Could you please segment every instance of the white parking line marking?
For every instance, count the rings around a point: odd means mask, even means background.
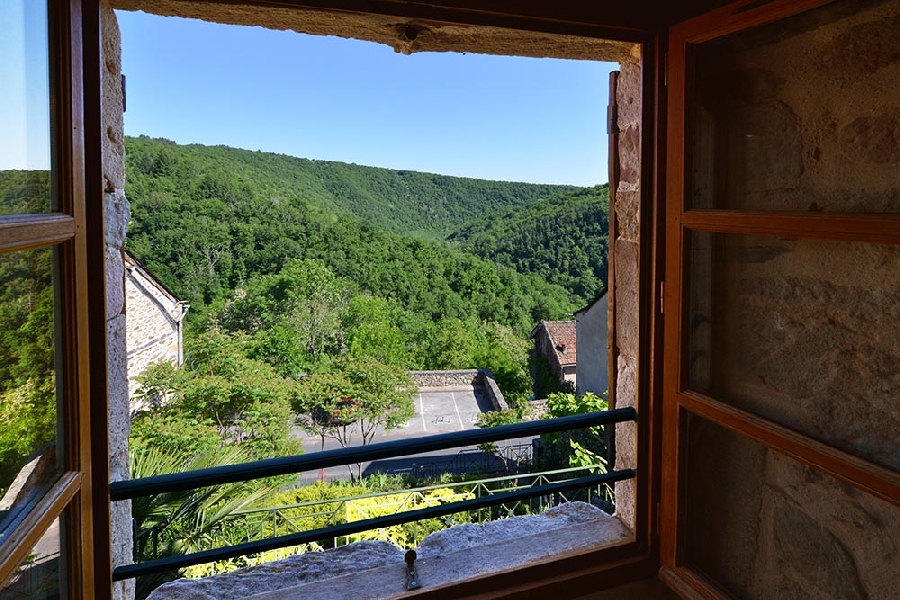
[[[454,405],[460,426],[460,430],[464,429],[464,425],[463,425],[458,405],[455,398],[455,394],[451,391],[451,398],[454,404]]]
[[[423,397],[421,393],[419,394],[420,410],[420,414],[422,421],[423,431],[427,431],[427,428],[425,419]]]

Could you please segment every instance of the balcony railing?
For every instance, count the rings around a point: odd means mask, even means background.
[[[632,407],[539,421],[520,423],[485,429],[470,430],[325,451],[304,455],[277,458],[111,483],[110,488],[111,501],[119,501],[164,493],[177,492],[256,479],[293,474],[338,466],[412,455],[441,450],[592,427],[636,420],[636,412]],[[625,469],[541,485],[374,518],[320,528],[182,555],[178,555],[141,563],[117,567],[113,572],[113,580],[117,581],[292,546],[359,533],[370,530],[540,497],[630,479],[636,475],[632,469]]]

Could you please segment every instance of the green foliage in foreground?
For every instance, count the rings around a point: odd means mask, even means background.
[[[545,459],[554,469],[562,466],[581,467],[594,467],[600,472],[606,472],[606,447],[602,427],[592,427],[585,430],[579,430],[541,435],[545,451]],[[573,394],[551,394],[548,398],[548,406],[551,418],[555,418],[608,410],[608,402],[605,397],[589,392],[579,397]]]
[[[412,397],[416,388],[413,380],[403,368],[383,364],[369,357],[344,356],[332,362],[333,372],[314,374],[303,379],[298,385],[293,408],[302,427],[311,434],[321,436],[323,443],[326,437],[337,440],[343,448],[352,445],[352,435],[359,432],[362,446],[368,444],[379,430],[388,430],[400,428],[415,414]],[[358,463],[355,475],[350,466],[351,477],[362,478],[362,465]]]
[[[259,501],[275,492],[275,484],[255,482],[241,482],[179,492],[168,493],[134,499],[131,503],[135,529],[135,560],[141,562],[170,556],[186,554],[247,541],[258,536],[262,526],[250,523],[237,512]],[[226,447],[213,452],[188,456],[179,456],[158,448],[144,447],[131,450],[131,478],[140,478],[245,462],[249,458],[244,448]],[[138,577],[136,596],[141,599],[163,583],[176,577],[176,572]]]

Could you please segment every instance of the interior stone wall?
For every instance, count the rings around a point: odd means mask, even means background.
[[[514,30],[501,27],[464,25],[435,21],[331,10],[270,7],[266,9],[229,3],[201,2],[187,2],[179,0],[110,0],[116,9],[140,10],[157,15],[199,19],[226,24],[260,26],[270,29],[287,30],[317,35],[335,35],[385,44],[402,53],[462,51],[492,54],[596,60],[618,62],[634,56],[635,44],[585,37]]]
[[[121,45],[119,28],[112,8],[105,2],[101,5],[102,57],[102,83],[103,152],[104,198],[106,227],[106,258],[108,375],[109,455],[110,481],[129,479],[128,437],[130,432],[130,421],[126,333],[124,241],[130,214],[129,204],[124,194],[124,139],[123,100],[121,82]],[[111,503],[112,551],[114,566],[132,563],[132,525],[130,501]],[[118,599],[128,599],[134,596],[134,580],[114,583],[114,596]]]
[[[696,233],[691,235],[690,387],[900,473],[900,308],[900,248],[888,244]],[[691,203],[694,207],[783,211],[874,213],[900,212],[900,1],[847,0],[698,48],[692,120],[693,163]],[[896,595],[900,511],[894,506],[749,441],[693,419],[687,444],[688,553],[692,562],[739,597],[808,598],[886,598]]]
[[[736,598],[799,598],[816,600],[894,598],[900,549],[900,508],[858,490],[831,477],[701,419],[692,417],[689,425],[690,441],[687,451],[687,511],[686,562],[723,585]]]

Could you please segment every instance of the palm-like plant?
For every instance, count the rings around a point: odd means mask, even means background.
[[[132,501],[132,514],[135,526],[134,559],[138,562],[185,554],[246,541],[258,533],[259,527],[250,524],[236,512],[258,501],[276,489],[277,485],[241,482],[138,498]],[[147,447],[133,450],[131,456],[131,474],[134,479],[163,474],[189,471],[244,462],[248,459],[247,453],[239,447],[226,446],[214,452],[185,457],[174,456],[154,447]],[[140,577],[137,583],[137,597],[141,598],[163,583],[174,578],[174,572]]]

